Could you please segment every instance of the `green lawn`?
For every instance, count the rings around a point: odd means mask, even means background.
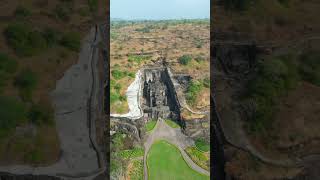
[[[164,121],[171,127],[174,128],[179,128],[180,126],[175,122],[169,119]]]
[[[195,171],[188,166],[184,160],[178,149],[174,146],[163,140],[154,143],[149,151],[147,158],[148,171],[148,175],[150,180],[161,180],[165,179],[184,180],[188,179],[189,180],[203,180],[201,179],[209,180],[209,176],[203,175]]]
[[[205,141],[202,139],[197,139],[195,142],[196,147],[201,151],[206,152],[210,151],[210,144],[209,144]]]
[[[152,130],[153,130],[153,129],[155,126],[157,122],[156,120],[152,120],[148,122],[145,124],[146,131],[148,132]]]

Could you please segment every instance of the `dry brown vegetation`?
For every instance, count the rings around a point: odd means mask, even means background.
[[[112,84],[115,85],[119,84],[122,87],[118,89],[118,94],[125,97],[126,89],[134,79],[133,73],[134,74],[144,65],[149,64],[161,57],[165,57],[170,66],[175,73],[187,74],[191,75],[194,80],[202,80],[209,77],[210,72],[209,63],[209,42],[210,30],[209,21],[205,20],[180,20],[174,21],[159,21],[137,22],[114,22],[111,28],[111,58],[110,62],[111,82],[111,89],[115,94],[117,93]],[[209,87],[204,87],[201,92],[192,107],[195,108],[199,107],[201,108],[209,105]],[[127,107],[127,103],[125,99],[121,100],[111,101],[111,112],[116,113],[124,113],[128,111]],[[191,56],[191,60],[185,65],[181,64],[178,59],[183,55],[187,55]],[[116,69],[127,73],[120,78],[115,77],[112,71]],[[132,73],[130,77],[128,73]]]

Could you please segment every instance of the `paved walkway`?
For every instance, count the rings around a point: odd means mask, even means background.
[[[164,120],[160,119],[159,118],[156,125],[152,131],[148,136],[147,134],[147,138],[144,144],[145,149],[144,160],[144,179],[147,180],[148,178],[148,173],[146,161],[147,161],[147,155],[153,143],[157,140],[163,139],[176,146],[180,151],[184,159],[191,168],[198,172],[209,176],[210,174],[209,172],[203,169],[192,161],[189,156],[185,153],[184,149],[190,146],[194,146],[194,141],[190,138],[186,136],[182,133],[180,128],[171,128]]]

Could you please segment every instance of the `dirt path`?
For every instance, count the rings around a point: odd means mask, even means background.
[[[147,161],[147,155],[153,143],[158,140],[165,140],[172,144],[174,144],[180,151],[184,159],[191,168],[198,172],[209,176],[210,174],[209,172],[203,169],[193,162],[190,157],[186,154],[184,150],[186,147],[193,146],[194,144],[193,140],[182,133],[180,128],[171,128],[164,120],[160,119],[157,122],[157,123],[152,132],[148,135],[146,140],[144,144],[145,149],[144,158],[144,179],[147,180],[148,178],[148,173],[146,161]]]

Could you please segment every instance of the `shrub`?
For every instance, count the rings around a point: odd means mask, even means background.
[[[180,57],[179,56],[178,62],[179,60],[180,64],[185,65],[189,64],[189,63],[192,59],[193,58],[189,55],[184,55]]]
[[[9,57],[7,57],[9,56],[3,53],[0,53],[0,72],[9,73],[14,73],[16,71],[17,67],[17,62],[16,60]]]
[[[118,91],[114,91],[113,88],[110,92],[110,104],[112,104],[118,101],[126,101],[127,97],[126,99],[126,96],[124,96],[120,95],[120,92]]]
[[[300,57],[299,66],[299,72],[304,80],[309,82],[318,86],[320,86],[320,60],[319,62],[320,57],[320,53],[316,52],[306,52]]]
[[[119,152],[119,156],[125,159],[136,158],[136,157],[140,157],[144,155],[144,150],[143,148],[135,147],[135,148],[128,150],[124,150]]]
[[[117,84],[119,83],[115,84],[114,88],[118,93],[121,89],[121,84]]]
[[[25,100],[31,100],[32,92],[36,87],[37,85],[38,79],[35,73],[30,70],[26,69],[22,71],[16,76],[14,83],[15,86],[19,88],[20,96]]]
[[[55,29],[47,28],[46,28],[43,33],[43,36],[46,40],[48,46],[53,46],[58,44],[60,39],[60,35],[61,36],[59,32],[54,30]]]
[[[30,10],[22,6],[18,6],[15,11],[14,13],[15,17],[19,18],[23,18],[31,15],[32,14]]]
[[[201,139],[197,139],[195,142],[196,147],[200,150],[204,152],[206,152],[210,151],[210,144],[208,144],[205,140]]]
[[[26,108],[24,104],[16,99],[12,97],[4,96],[0,96],[0,136],[4,136],[9,131],[14,128],[19,124],[24,122],[27,120],[26,115]]]
[[[30,89],[34,89],[36,86],[37,82],[37,78],[35,74],[36,73],[34,73],[30,70],[26,69],[26,70],[21,71],[18,75],[15,80],[15,85],[20,88]]]
[[[203,88],[203,84],[201,82],[197,81],[191,81],[191,82],[187,90],[186,97],[187,100],[189,104],[193,105],[194,104],[197,97],[199,93],[202,89]]]
[[[33,30],[28,25],[20,23],[13,23],[15,24],[11,24],[5,29],[4,33],[9,46],[11,46],[19,56],[31,56],[36,54],[40,52],[47,47],[46,41],[42,35],[41,32]]]
[[[289,56],[287,57],[281,57],[277,58],[269,59],[258,64],[258,71],[257,75],[253,79],[249,81],[248,88],[248,93],[246,99],[247,102],[250,102],[250,107],[246,106],[248,116],[249,124],[248,128],[250,132],[255,133],[266,133],[266,128],[269,128],[272,123],[270,120],[272,120],[274,112],[278,103],[280,97],[287,94],[290,89],[295,88],[299,80],[299,77],[296,64],[294,63],[295,59]]]
[[[52,125],[53,123],[53,113],[52,109],[44,105],[37,104],[33,104],[28,113],[28,117],[31,122],[37,125],[44,125],[42,124],[48,125]]]
[[[81,37],[79,33],[73,32],[67,32],[69,33],[65,33],[62,37],[61,42],[60,40],[61,45],[73,51],[79,51],[81,42]]]
[[[204,87],[209,88],[210,88],[210,78],[206,77],[205,79],[204,77],[202,84],[203,82]]]
[[[145,33],[150,33],[150,27],[142,27],[144,28],[139,28],[135,29],[135,31]]]
[[[120,94],[118,92],[110,91],[110,104],[112,104],[119,100],[120,98]]]
[[[115,69],[111,71],[112,76],[116,79],[119,80],[117,79],[121,79],[126,76],[126,73],[120,70],[116,69]]]
[[[6,83],[10,75],[11,74],[15,72],[17,68],[17,64],[16,60],[13,59],[7,56],[6,54],[0,53],[0,92],[2,91],[2,87],[5,86]]]
[[[129,72],[128,75],[129,77],[134,78],[135,78],[135,74],[131,72]]]
[[[134,170],[130,171],[129,175],[131,179],[132,180],[139,180],[143,179],[143,161],[141,160],[134,160],[133,163],[133,169]]]
[[[70,16],[72,13],[72,6],[71,8],[70,3],[59,3],[61,4],[57,4],[54,10],[54,14],[56,18],[56,19],[61,20],[66,22],[70,20]]]
[[[189,147],[185,149],[186,152],[195,163],[201,167],[207,170],[209,170],[209,163],[210,165],[209,159],[206,155],[197,148],[195,147]]]
[[[129,55],[128,58],[128,62],[134,62],[140,64],[142,62],[147,60],[151,58],[151,56],[136,55]]]

